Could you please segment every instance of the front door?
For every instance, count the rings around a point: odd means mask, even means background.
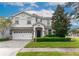
[[[36,28],[36,37],[41,37],[42,33],[42,28]]]

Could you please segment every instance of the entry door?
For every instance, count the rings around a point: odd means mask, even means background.
[[[37,37],[41,37],[41,30],[37,30]]]
[[[42,28],[36,28],[36,37],[41,37],[42,33]]]

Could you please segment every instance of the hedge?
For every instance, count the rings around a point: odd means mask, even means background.
[[[65,41],[63,42],[70,41],[71,41],[71,38],[59,37],[37,37],[39,38],[34,38],[34,42],[62,42]]]
[[[48,34],[50,35],[46,35],[45,37],[58,37],[56,35]]]
[[[9,38],[0,38],[0,41],[4,41],[11,40]]]

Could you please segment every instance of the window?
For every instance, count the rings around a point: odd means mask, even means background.
[[[37,16],[36,18],[36,23],[37,21]]]
[[[40,19],[38,19],[38,22],[40,22]]]
[[[27,24],[31,24],[31,20],[27,20]]]
[[[36,21],[37,23],[37,18]]]
[[[31,17],[27,17],[27,19],[31,19]]]
[[[41,17],[40,22],[42,22],[42,18]]]
[[[18,24],[19,24],[18,20],[16,20],[15,23]]]
[[[36,22],[42,22],[42,19],[37,19],[36,17]]]
[[[15,17],[16,20],[20,18],[19,17]]]

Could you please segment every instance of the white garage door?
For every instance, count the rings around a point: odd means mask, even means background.
[[[19,39],[17,40],[21,39],[19,40],[23,39],[21,40],[26,39],[32,39],[32,33],[31,32],[27,32],[23,33],[21,32],[19,33],[16,32],[12,33],[12,38],[15,39]]]

